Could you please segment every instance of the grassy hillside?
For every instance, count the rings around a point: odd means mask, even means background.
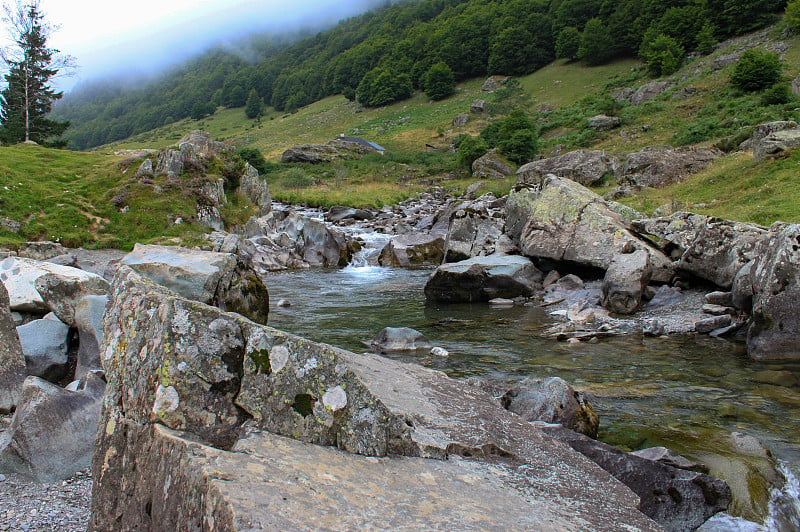
[[[459,191],[472,181],[464,170],[452,175],[456,159],[447,149],[458,134],[477,135],[489,121],[502,116],[504,102],[496,102],[497,95],[481,91],[482,79],[460,84],[455,95],[435,104],[420,93],[403,102],[375,109],[363,109],[339,96],[329,97],[287,115],[271,110],[261,120],[247,120],[242,109],[226,109],[200,121],[185,120],[103,148],[107,152],[123,148],[169,146],[191,129],[204,129],[219,138],[261,150],[272,163],[268,177],[273,192],[278,199],[322,205],[342,203],[371,207],[394,202],[426,188],[433,182]],[[650,80],[641,64],[631,59],[596,67],[560,60],[519,80],[525,94],[516,95],[515,103],[526,108],[540,126],[540,153],[545,155],[558,146],[563,151],[580,148],[603,149],[616,154],[628,153],[647,146],[716,145],[729,149],[748,136],[757,123],[780,119],[800,119],[797,100],[781,105],[763,105],[761,93],[736,93],[727,82],[733,66],[714,68],[714,61],[752,42],[753,36],[728,42],[709,56],[696,59],[670,78],[675,85],[660,97],[638,106],[615,102],[610,95],[617,89],[638,87]],[[795,206],[800,199],[791,183],[793,158],[755,164],[750,154],[733,154],[718,161],[710,169],[684,183],[659,190],[647,190],[624,201],[649,214],[656,207],[668,202],[709,214],[765,224],[778,220],[799,221]],[[281,165],[276,161],[286,148],[296,144],[324,142],[342,134],[361,136],[387,147],[387,154],[329,166]],[[785,61],[786,79],[793,79],[800,71],[800,38],[784,39],[776,28],[770,34],[788,45]],[[599,134],[586,126],[586,119],[600,113],[615,114],[623,119],[622,128]],[[485,98],[496,111],[487,115],[473,115],[465,127],[453,128],[452,119],[460,113],[468,113],[471,102]],[[505,193],[513,180],[488,184],[497,194]],[[765,191],[779,184],[788,194],[774,196]],[[426,145],[439,147],[439,151],[426,154]]]
[[[458,168],[451,144],[459,134],[477,135],[491,120],[498,119],[514,105],[525,107],[540,128],[539,153],[545,155],[558,146],[563,151],[589,146],[621,155],[651,145],[719,145],[729,149],[748,136],[756,124],[771,119],[800,119],[797,100],[781,105],[763,105],[760,93],[742,94],[732,90],[728,81],[732,67],[713,69],[714,60],[741,47],[734,41],[687,65],[671,78],[675,86],[658,98],[639,106],[615,103],[610,96],[615,89],[638,87],[650,80],[639,63],[627,60],[597,67],[559,61],[519,80],[524,91],[507,98],[481,91],[482,78],[460,84],[455,95],[434,104],[421,93],[403,102],[375,109],[363,109],[339,96],[329,97],[288,114],[269,109],[263,119],[247,120],[242,109],[223,109],[202,121],[184,120],[87,153],[56,151],[34,146],[0,147],[0,217],[23,222],[19,234],[0,228],[0,245],[14,245],[26,240],[49,239],[90,247],[131,247],[134,242],[173,238],[195,239],[206,230],[187,223],[176,225],[175,219],[192,220],[196,202],[185,186],[146,185],[131,177],[136,167],[124,165],[119,150],[166,147],[194,128],[209,131],[215,138],[258,149],[269,159],[266,175],[274,196],[285,201],[323,205],[343,204],[376,207],[397,202],[437,184],[458,193],[473,181],[466,171]],[[781,158],[755,163],[751,154],[733,151],[703,172],[682,183],[658,190],[648,189],[622,201],[647,214],[665,203],[705,214],[768,225],[778,220],[800,223],[800,185],[796,179],[800,150]],[[387,153],[328,165],[279,164],[279,156],[288,146],[328,141],[341,134],[361,136],[387,147]],[[586,127],[586,119],[602,112],[622,117],[622,128],[600,134]],[[785,74],[790,80],[800,73],[800,38],[786,39]],[[469,112],[472,101],[486,99],[491,113],[471,116],[465,127],[452,126],[454,116]],[[224,215],[230,220],[244,220],[252,210],[234,197]],[[505,194],[514,178],[487,183],[483,191]]]
[[[11,147],[0,147],[0,217],[22,223],[18,234],[5,228],[0,229],[0,245],[13,247],[22,242],[34,240],[54,240],[70,247],[108,247],[129,249],[137,242],[167,241],[174,236],[189,242],[196,239],[207,230],[189,223],[175,224],[176,219],[191,220],[196,210],[196,200],[185,187],[168,185],[162,177],[151,185],[132,178],[136,167],[130,168],[122,157],[51,149],[29,145],[19,145]],[[224,215],[239,216],[240,205],[235,201]]]

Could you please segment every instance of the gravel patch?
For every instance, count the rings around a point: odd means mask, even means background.
[[[89,467],[65,480],[47,484],[37,483],[15,473],[0,473],[0,531],[49,531],[70,532],[85,531],[89,521],[92,484],[91,471]],[[3,440],[12,416],[0,416],[0,443]]]

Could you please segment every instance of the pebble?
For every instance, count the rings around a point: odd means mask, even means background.
[[[436,356],[445,357],[449,356],[449,352],[445,349],[441,347],[433,347],[430,352],[432,355]]]
[[[86,530],[89,523],[92,481],[90,470],[80,472],[64,483],[60,482],[45,484],[34,482],[14,473],[0,475],[0,531],[45,531],[76,532]]]

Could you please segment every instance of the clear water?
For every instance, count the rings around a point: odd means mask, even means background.
[[[741,342],[703,337],[644,338],[638,334],[571,346],[543,336],[543,332],[554,320],[540,307],[492,308],[485,304],[459,305],[437,305],[426,303],[422,289],[432,270],[405,270],[359,265],[339,270],[313,270],[275,274],[266,278],[272,300],[289,299],[292,307],[271,309],[269,325],[315,340],[358,352],[366,350],[364,344],[385,326],[417,328],[435,345],[443,347],[451,354],[446,359],[423,353],[398,356],[444,372],[453,377],[483,376],[510,381],[530,376],[558,375],[590,395],[601,419],[600,439],[632,450],[661,444],[689,457],[717,452],[724,438],[733,431],[758,437],[784,464],[800,464],[800,388],[758,382],[759,371],[785,371],[800,378],[800,364],[764,364],[749,359]]]

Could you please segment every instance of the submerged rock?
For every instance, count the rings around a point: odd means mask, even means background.
[[[369,345],[380,352],[410,351],[419,350],[432,350],[433,344],[427,340],[423,334],[416,330],[406,327],[394,328],[396,327],[387,327],[380,331],[373,339]]]
[[[548,423],[558,423],[567,428],[596,439],[599,426],[599,418],[594,408],[583,393],[575,391],[567,382],[558,377],[542,378],[527,378],[520,382],[502,396],[500,400],[505,408],[521,416],[528,422],[541,421]]]

